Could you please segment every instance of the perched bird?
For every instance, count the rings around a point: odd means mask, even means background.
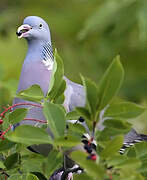
[[[51,41],[50,31],[48,25],[42,18],[35,16],[29,16],[24,19],[23,24],[18,28],[16,33],[19,38],[26,38],[28,46],[28,50],[23,64],[19,83],[17,92],[28,88],[32,85],[37,84],[41,87],[45,97],[49,88],[51,75],[53,67],[54,61],[52,46]],[[64,77],[66,82],[65,99],[64,106],[67,112],[71,111],[77,106],[81,106],[81,107],[85,106],[86,97],[84,88],[82,85],[75,83]],[[124,145],[120,151],[122,153],[127,146],[131,143],[138,141],[147,140],[147,137],[142,135],[142,136],[136,133],[135,130],[133,130],[125,136]],[[34,107],[28,110],[27,118],[33,118],[38,119],[45,120],[44,116],[41,109],[37,107]],[[43,146],[33,146],[33,150],[40,153],[47,155],[50,148],[42,145]],[[29,120],[27,121],[23,121],[19,123],[19,125],[24,124],[36,125],[36,122]],[[15,98],[13,104],[28,102],[19,98]],[[56,179],[56,175],[59,173],[54,174],[54,179]]]
[[[50,80],[54,62],[53,52],[51,42],[50,31],[48,26],[46,22],[42,18],[35,16],[29,16],[24,19],[23,24],[18,28],[16,33],[19,38],[26,38],[28,46],[28,51],[23,64],[21,73],[17,92],[28,88],[32,85],[37,84],[41,87],[45,97],[49,88]],[[85,106],[85,94],[84,87],[71,81],[65,77],[66,85],[64,106],[67,111],[68,112],[72,110],[77,106]],[[33,118],[36,119],[45,120],[43,113],[41,108],[35,107],[31,107],[29,110],[26,118],[29,119]],[[34,151],[42,154],[47,155],[50,150],[50,145],[34,145],[28,148]],[[38,125],[38,123],[30,120],[25,120],[14,126],[15,127],[19,125],[25,124],[34,125]],[[14,98],[13,104],[24,103],[29,102],[19,98]],[[20,108],[25,107],[23,108],[28,108],[28,106],[21,106]]]
[[[29,16],[24,19],[23,25],[22,25],[18,28],[17,33],[18,38],[24,38],[27,40],[28,46],[28,50],[22,69],[19,83],[17,92],[26,89],[32,85],[37,84],[40,86],[44,94],[44,96],[47,94],[50,82],[51,75],[53,67],[54,60],[52,47],[51,42],[50,32],[49,28],[47,24],[42,18],[35,16]],[[85,104],[85,92],[83,86],[80,85],[71,81],[65,77],[67,87],[65,91],[65,99],[64,106],[68,112],[74,109],[74,107],[79,106],[84,106]],[[27,117],[35,118],[44,120],[45,118],[40,108],[32,108],[31,109],[28,114]],[[18,98],[15,98],[13,103],[27,102],[23,100]],[[24,121],[20,124],[24,123],[28,124],[29,123],[35,123],[33,122]]]

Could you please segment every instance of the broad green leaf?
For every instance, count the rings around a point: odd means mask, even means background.
[[[123,137],[121,134],[120,136],[116,136],[114,139],[110,140],[102,152],[101,155],[102,158],[107,159],[116,154],[118,154],[118,152],[122,146],[123,142]]]
[[[98,107],[100,110],[104,108],[107,104],[109,104],[112,99],[117,93],[119,90],[121,85],[124,78],[124,72],[121,62],[120,64],[119,56],[117,56],[112,62],[105,73],[104,74],[101,81],[100,82],[98,91],[99,97],[99,107]]]
[[[98,141],[105,141],[110,139],[110,137],[118,135],[127,134],[130,130],[130,128],[125,129],[121,129],[120,127],[120,129],[111,127],[112,128],[109,127],[105,127],[104,130],[99,133],[98,137]]]
[[[64,135],[65,128],[66,124],[66,119],[65,114],[62,108],[61,107],[61,106],[48,102],[45,102],[44,104],[43,111],[49,126],[53,133],[56,138]]]
[[[15,143],[10,141],[6,139],[5,140],[1,140],[0,143],[0,152],[8,150],[12,148],[15,144]]]
[[[56,49],[55,52],[55,56],[54,54],[55,60],[54,64],[51,78],[50,83],[50,84],[47,96],[50,100],[52,102],[58,101],[56,100],[63,94],[66,87],[66,83],[64,79],[63,80],[64,72],[64,66],[61,58],[58,54]]]
[[[94,118],[96,113],[98,101],[98,90],[95,83],[86,78],[85,78],[82,76],[81,76],[83,83],[84,86],[86,91],[86,103],[88,107],[90,112],[91,112],[92,119],[95,120],[92,118]]]
[[[147,157],[147,142],[145,141],[146,142],[141,142],[135,145],[135,147],[136,153],[138,158],[142,158]]]
[[[29,109],[21,108],[20,109],[16,109],[12,112],[9,114],[9,121],[11,124],[15,124],[19,122],[25,118],[27,114],[28,110]]]
[[[113,156],[109,158],[108,162],[107,160],[109,166],[111,167],[112,166],[117,169],[117,168],[128,169],[126,168],[131,169],[138,169],[136,168],[140,167],[141,163],[138,159],[134,158],[128,158],[124,156],[120,155],[115,156],[113,158]]]
[[[91,118],[90,119],[90,114],[88,110],[86,108],[82,107],[76,107],[75,110],[76,111],[80,114],[79,115],[86,119],[90,120]]]
[[[30,154],[27,158],[23,158],[21,159],[22,163],[21,167],[23,172],[25,173],[34,172],[40,172],[41,174],[42,170],[42,166],[44,162],[45,158],[42,156],[38,154],[33,154],[33,156],[30,156]]]
[[[74,124],[72,123],[68,123],[69,128],[68,129],[68,134],[72,135],[70,134],[73,133],[78,134],[79,132],[80,136],[81,137],[85,132],[85,127],[84,129],[83,125],[75,123]]]
[[[33,174],[37,176],[39,180],[46,180],[48,179],[44,176],[44,172],[40,173],[41,172],[30,172]]]
[[[115,156],[111,156],[109,159],[108,161],[107,159],[108,167],[114,166],[115,169],[115,165],[116,166],[125,161],[126,161],[126,157],[121,155],[117,155]]]
[[[63,93],[62,95],[61,95],[54,100],[54,103],[57,104],[63,104],[63,103],[65,99],[65,97]]]
[[[88,173],[87,174],[91,177],[95,179],[95,178],[99,179],[103,179],[104,175],[104,171],[103,167],[99,164],[95,164],[97,163],[91,160],[88,160],[87,157],[88,155],[86,153],[79,151],[75,151],[77,152],[72,152],[71,156],[73,160],[77,162],[79,164],[80,164],[81,167],[85,169],[83,170]]]
[[[22,126],[18,126],[15,130],[15,131],[8,134],[7,137],[10,141],[12,141],[25,144],[29,145],[38,144],[48,144],[48,143],[52,144],[52,142],[51,138],[47,133],[46,131],[40,128],[27,125],[20,125]]]
[[[107,117],[111,117],[123,119],[134,118],[142,114],[146,109],[143,107],[134,103],[128,102],[121,102],[116,104],[112,104],[106,109],[108,110],[106,110],[104,115]]]
[[[141,161],[138,159],[134,158],[131,158],[127,159],[116,166],[114,167],[118,168],[131,169],[136,169],[140,167],[141,165]]]
[[[113,127],[112,128],[123,130],[126,131],[126,129],[131,129],[131,124],[122,120],[114,119],[107,119],[109,120],[105,120],[103,124],[107,127],[109,128]]]
[[[9,179],[7,180],[23,180],[22,175],[18,174],[13,174],[7,178]]]
[[[74,174],[74,180],[94,180],[92,178],[85,173],[81,173],[83,174]]]
[[[80,116],[78,112],[76,111],[70,111],[72,112],[68,112],[66,115],[66,120],[78,120]]]
[[[63,96],[65,99],[64,94],[64,92],[66,88],[66,81],[64,80],[62,80],[62,82],[60,86],[58,91],[57,92],[55,100],[55,102],[58,102],[58,100],[60,103],[61,105],[64,101]],[[62,102],[60,102],[61,101],[62,99]]]
[[[77,137],[73,136],[69,136],[69,135],[65,137],[61,137],[55,140],[55,145],[65,147],[70,147],[75,146],[81,143],[81,141],[80,143],[81,139]]]
[[[38,177],[33,174],[28,174],[26,178],[26,180],[39,180]]]
[[[47,158],[46,158],[44,163],[45,175],[49,178],[54,171],[56,170],[62,165],[63,157],[62,158],[63,154],[62,156],[60,152],[59,154],[59,151],[54,150],[50,152]]]
[[[23,99],[35,102],[37,102],[41,103],[42,99],[44,99],[44,95],[39,85],[35,84],[36,85],[33,85],[27,89],[20,91],[17,95],[17,97]]]
[[[128,151],[126,149],[127,153],[127,157],[131,158],[135,158],[136,157],[136,153],[135,148],[134,146],[130,147],[129,146]]]
[[[17,164],[18,166],[19,160],[19,154],[17,153],[13,153],[15,154],[12,154],[6,158],[5,162],[4,163],[4,164],[8,170],[16,167]]]
[[[5,166],[1,160],[0,162],[0,168],[4,169],[5,167]]]
[[[146,173],[147,175],[147,159],[144,163],[144,161],[141,162],[142,164],[140,168],[139,167],[138,172],[142,173]]]
[[[119,178],[118,180],[120,179],[123,180],[145,180],[141,174],[139,174],[135,168],[131,168],[131,165],[128,169],[127,167],[122,169],[121,167],[121,169],[119,173],[120,173]]]

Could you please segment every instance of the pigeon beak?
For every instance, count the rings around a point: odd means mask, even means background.
[[[18,37],[19,38],[26,37],[26,35],[27,35],[29,30],[33,28],[29,25],[27,24],[23,24],[25,25],[22,25],[18,28],[16,33]]]

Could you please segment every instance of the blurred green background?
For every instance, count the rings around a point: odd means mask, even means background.
[[[123,65],[125,69],[125,80],[121,89],[120,96],[127,100],[130,100],[147,106],[147,24],[147,0],[64,0],[41,0],[43,1],[26,0],[22,1],[18,0],[0,0],[0,99],[1,109],[8,104],[12,103],[13,96],[16,90],[21,69],[27,48],[25,40],[18,40],[15,33],[17,28],[22,22],[25,16],[32,15],[40,16],[48,22],[51,32],[53,47],[57,48],[64,61],[65,69],[65,73],[67,77],[76,82],[80,82],[79,73],[90,78],[98,83],[103,73],[115,55],[120,54]],[[147,122],[146,124],[147,113],[144,113],[135,124],[139,131],[147,133]]]

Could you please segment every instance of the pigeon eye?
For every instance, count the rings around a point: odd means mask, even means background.
[[[43,25],[41,24],[40,23],[39,28],[42,28]]]

